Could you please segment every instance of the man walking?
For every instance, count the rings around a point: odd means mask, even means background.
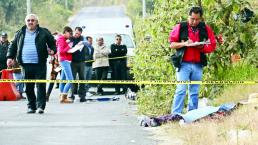
[[[17,62],[21,65],[24,76],[24,80],[25,79],[46,80],[46,74],[47,68],[46,63],[48,54],[52,54],[52,55],[56,53],[56,47],[54,38],[49,31],[45,28],[39,26],[39,20],[37,15],[33,14],[26,15],[25,21],[26,25],[21,28],[21,29],[17,31],[15,37],[10,46],[7,53],[7,65],[11,67],[13,63],[13,59],[17,59]],[[36,83],[37,89],[37,98],[34,91],[35,82],[31,83],[26,83],[26,89],[25,91],[27,96],[28,102],[28,109],[27,113],[35,113],[37,109],[39,114],[43,114],[46,104],[46,83]],[[50,49],[48,52],[48,46]]]
[[[205,54],[210,53],[214,51],[216,47],[216,42],[214,34],[211,28],[202,21],[203,11],[201,7],[192,7],[189,14],[188,22],[182,22],[176,25],[170,33],[170,37],[169,39],[171,44],[170,47],[177,50],[174,64],[177,69],[176,75],[177,81],[199,81],[202,79],[203,67],[207,64],[207,60]],[[184,105],[184,100],[186,93],[187,85],[183,84],[178,84],[176,90],[173,102],[172,109],[171,113],[182,113]],[[188,107],[188,111],[195,109],[197,109],[198,105],[198,99],[199,89],[200,85],[196,84],[189,84],[188,87],[189,100]],[[207,42],[205,45],[201,45],[194,42]]]

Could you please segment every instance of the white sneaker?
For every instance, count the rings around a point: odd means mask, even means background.
[[[89,97],[93,96],[93,94],[89,92],[88,93],[87,91],[86,96]]]

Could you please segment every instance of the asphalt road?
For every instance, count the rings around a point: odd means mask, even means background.
[[[89,102],[80,103],[78,99],[72,104],[60,104],[58,101],[58,96],[59,92],[56,88],[52,94],[49,102],[48,103],[44,114],[26,114],[26,100],[7,102],[0,102],[0,145],[155,145],[159,142],[151,139],[151,133],[138,125],[137,118],[135,113],[136,107],[135,105],[130,105],[129,101],[122,95],[118,96],[121,100],[117,101]],[[114,97],[114,95],[107,96],[93,96],[89,98],[104,97]]]
[[[125,99],[124,95],[112,95],[114,88],[104,88],[105,93],[111,95],[99,96],[95,96],[87,97],[87,99],[108,98],[119,97],[119,101],[88,101],[81,104],[77,95],[74,104],[60,104],[58,96],[60,91],[54,88],[44,114],[26,114],[27,106],[27,100],[11,101],[0,101],[0,145],[157,145],[158,141],[151,139],[152,134],[144,128],[140,127],[137,120],[136,107],[133,102]],[[96,92],[96,88],[91,88],[90,92]],[[49,71],[50,66],[48,66],[48,75]]]
[[[155,145],[159,142],[151,139],[152,134],[138,125],[136,113],[136,105],[130,105],[123,95],[117,96],[113,95],[105,96],[93,96],[90,98],[105,97],[118,97],[121,99],[117,101],[102,101],[104,102],[94,101],[81,103],[77,100],[72,104],[60,104],[58,100],[59,93],[59,89],[54,89],[51,95],[44,114],[26,114],[27,104],[26,100],[7,102],[0,102],[0,145]],[[122,7],[114,7],[102,8],[93,7],[89,8],[85,8],[73,17],[73,23],[75,24],[86,17],[99,17],[124,16],[125,14]],[[95,91],[93,87],[90,91]],[[105,91],[115,91],[109,89]]]

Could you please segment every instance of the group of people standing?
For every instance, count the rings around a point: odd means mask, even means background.
[[[46,80],[47,67],[46,62],[49,55],[55,56],[62,68],[61,73],[61,80],[74,80],[78,74],[80,80],[91,80],[92,71],[94,68],[97,81],[107,79],[108,68],[112,68],[115,80],[126,80],[126,57],[122,57],[127,55],[127,47],[121,43],[123,38],[118,34],[115,38],[115,43],[109,48],[106,46],[102,37],[97,38],[96,46],[93,49],[92,42],[92,37],[87,37],[85,41],[82,35],[82,28],[76,27],[74,32],[69,26],[64,27],[63,33],[56,37],[56,41],[51,33],[45,28],[39,26],[38,21],[38,17],[34,14],[28,14],[25,19],[26,25],[21,28],[16,34],[8,49],[4,46],[9,45],[4,38],[7,34],[2,34],[1,47],[1,51],[7,51],[7,67],[13,66],[16,60],[22,68],[24,79]],[[170,48],[176,49],[176,53],[173,57],[173,63],[176,69],[176,75],[177,81],[199,81],[202,79],[203,67],[207,65],[207,61],[206,54],[214,51],[216,47],[216,40],[212,29],[202,21],[203,11],[201,7],[192,7],[189,12],[188,21],[177,24],[171,31],[169,37],[170,43]],[[175,93],[171,109],[171,113],[182,113],[184,106],[186,93],[188,88],[189,101],[188,106],[188,112],[198,108],[198,99],[200,84],[178,84]],[[28,109],[27,113],[35,113],[37,109],[40,114],[44,113],[47,97],[49,97],[51,90],[46,94],[46,83],[33,83],[26,83],[26,93],[28,101]],[[75,86],[70,83],[60,83],[60,103],[72,103],[75,98],[73,93],[77,90]],[[79,84],[78,94],[80,98],[80,102],[86,101],[85,97],[89,89],[89,85]],[[125,93],[126,86],[116,85],[116,94],[120,94],[120,87]],[[97,87],[97,94],[103,94],[103,85],[99,84]],[[1,55],[1,68],[6,67],[2,61],[5,61]],[[72,51],[76,46],[83,46],[78,50]],[[37,98],[34,91],[35,84],[37,87]],[[110,57],[120,57],[117,59],[108,60]],[[67,97],[70,89],[72,90],[71,96]],[[204,42],[200,44],[194,42]]]
[[[89,36],[85,38],[81,35],[83,31],[81,27],[76,27],[74,31],[68,26],[64,27],[62,34],[57,34],[55,38],[48,29],[39,26],[39,20],[37,15],[33,14],[28,14],[25,19],[25,25],[19,30],[17,32],[7,51],[6,60],[7,67],[10,67],[14,65],[14,61],[17,60],[22,69],[24,79],[46,80],[47,70],[46,62],[49,55],[53,58],[56,63],[52,63],[52,65],[61,66],[61,80],[73,80],[77,78],[81,80],[91,80],[93,68],[95,70],[96,80],[103,80],[107,79],[107,74],[110,66],[114,73],[114,78],[120,80],[126,79],[126,57],[109,61],[109,57],[117,57],[126,56],[127,51],[127,47],[121,43],[122,39],[120,35],[115,36],[116,42],[111,45],[111,49],[104,44],[104,39],[101,37],[97,38],[97,44],[93,48],[93,38]],[[40,114],[44,113],[46,102],[49,98],[53,85],[51,83],[47,92],[46,91],[46,83],[34,83],[25,83],[26,88],[25,91],[28,102],[28,108],[27,113],[34,113],[38,112]],[[77,92],[81,102],[85,102],[87,92],[89,92],[89,84],[79,84],[77,88],[75,84],[67,83],[60,83],[59,87],[60,89],[60,103],[72,103],[75,98],[75,92]],[[97,94],[103,94],[102,84],[97,85]],[[56,69],[51,69],[51,79],[56,79],[58,72],[52,72]],[[116,86],[116,94],[120,94],[120,87],[123,87],[123,92],[125,92],[125,87],[121,86]],[[81,46],[79,50],[72,51],[77,46]],[[37,93],[34,92],[35,84],[37,87]],[[71,93],[69,93],[70,89]],[[67,95],[71,94],[71,96]]]
[[[124,80],[127,78],[126,65],[126,57],[127,51],[127,47],[121,43],[122,39],[121,35],[116,35],[116,42],[111,45],[111,49],[105,45],[103,37],[97,38],[96,43],[93,49],[93,37],[87,36],[85,42],[81,32],[83,31],[81,27],[76,27],[73,35],[72,36],[73,31],[70,27],[66,26],[64,29],[63,34],[58,38],[56,42],[58,50],[57,50],[61,67],[62,67],[61,76],[61,80],[75,80],[78,74],[79,80],[91,80],[93,70],[95,70],[95,76],[96,80],[106,80],[108,72],[110,68],[113,70],[113,75],[115,80]],[[80,99],[80,102],[86,102],[86,94],[90,94],[89,91],[90,85],[81,83],[77,85],[68,83],[65,84],[61,83],[60,88],[61,93],[60,100],[61,103],[72,103],[75,98],[75,93],[77,93]],[[116,90],[115,94],[125,93],[127,87],[119,85],[115,85]],[[97,95],[103,95],[103,84],[97,84]],[[78,45],[83,45],[82,49],[74,52],[68,52],[73,48]],[[122,56],[124,58],[112,59],[110,62],[109,58],[120,57]],[[68,97],[68,92],[71,87],[71,96]],[[122,87],[124,91],[120,92],[120,87]]]

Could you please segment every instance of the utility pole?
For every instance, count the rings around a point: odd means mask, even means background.
[[[27,15],[31,13],[31,0],[26,0],[27,4]]]
[[[142,0],[142,14],[143,18],[146,18],[146,1],[144,0]]]
[[[65,8],[68,9],[68,0],[65,0]]]

